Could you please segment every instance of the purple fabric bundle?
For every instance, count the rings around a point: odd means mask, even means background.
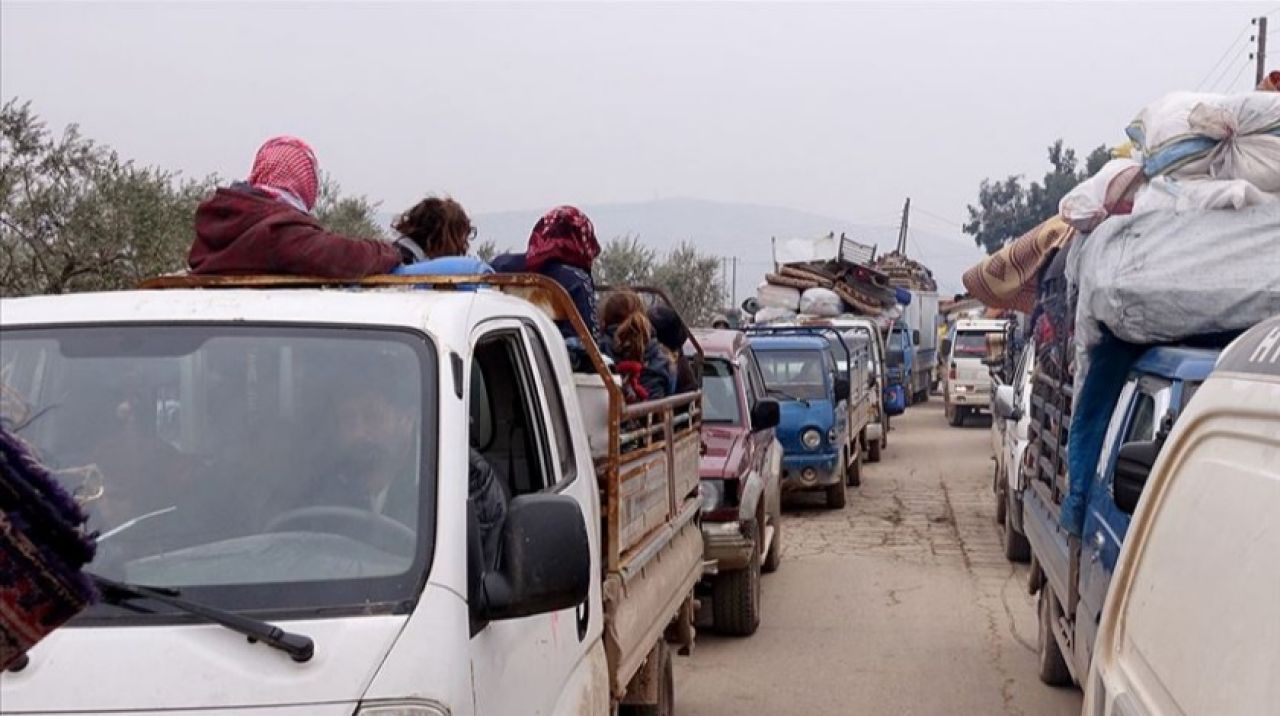
[[[96,589],[81,569],[93,559],[96,546],[94,536],[85,532],[87,516],[71,496],[39,462],[26,444],[5,426],[0,425],[0,670],[17,660],[38,641],[97,599]]]

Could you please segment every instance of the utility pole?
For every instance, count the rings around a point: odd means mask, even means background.
[[[731,307],[737,307],[736,292],[737,285],[736,284],[737,267],[738,259],[735,255],[732,259],[732,298]]]
[[[722,274],[721,278],[722,292],[722,302],[728,302],[730,298],[730,295],[728,283],[728,257],[722,257]]]
[[[1266,74],[1266,61],[1267,27],[1268,18],[1264,16],[1253,19],[1253,24],[1258,28],[1255,37],[1257,47],[1254,56],[1256,63],[1255,88],[1262,83]]]
[[[899,254],[905,256],[906,252],[907,235],[910,204],[909,196],[905,201],[901,219],[897,250]]]

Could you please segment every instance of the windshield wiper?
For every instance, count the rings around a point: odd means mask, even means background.
[[[156,510],[131,519],[110,530],[99,535],[97,539],[99,543],[127,530],[140,523],[149,519],[176,511],[178,506],[174,505],[166,508]]]
[[[91,578],[100,590],[106,603],[118,605],[137,599],[148,599],[165,604],[181,611],[196,615],[248,637],[251,643],[260,642],[268,646],[285,652],[298,663],[309,661],[314,655],[314,641],[307,636],[288,632],[272,624],[205,605],[189,601],[180,597],[178,590],[138,585],[117,581],[91,573]]]
[[[768,392],[782,397],[787,400],[801,403],[806,407],[810,406],[808,400],[795,396],[776,388],[769,388]]]

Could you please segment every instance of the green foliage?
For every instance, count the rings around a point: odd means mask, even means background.
[[[969,220],[961,229],[973,236],[977,245],[992,254],[1004,245],[1057,213],[1060,200],[1078,184],[1094,174],[1110,157],[1105,145],[1095,148],[1087,157],[1084,168],[1078,170],[1078,159],[1074,150],[1063,146],[1063,141],[1059,139],[1047,149],[1050,168],[1041,182],[1034,181],[1024,187],[1022,175],[1014,175],[999,181],[984,179],[979,186],[978,206],[968,206]]]
[[[477,257],[486,262],[491,262],[495,256],[499,253],[497,249],[495,241],[488,239],[480,242],[472,247],[472,251]]]
[[[340,185],[327,174],[323,174],[313,213],[322,225],[329,231],[345,236],[364,238],[387,239],[386,231],[377,222],[377,211],[381,203],[372,201],[363,195],[343,196]]]
[[[670,297],[676,309],[689,325],[705,325],[720,308],[722,289],[718,276],[720,262],[717,257],[699,253],[691,243],[682,242],[660,259],[653,249],[642,244],[637,236],[613,238],[604,246],[594,265],[593,272],[598,286],[650,286],[663,289]]]
[[[0,107],[0,296],[127,288],[149,276],[182,269],[193,234],[193,215],[196,204],[212,185],[214,180],[189,181],[158,168],[140,167],[120,159],[115,152],[81,136],[75,124],[55,136],[33,112],[29,104],[10,99]]]

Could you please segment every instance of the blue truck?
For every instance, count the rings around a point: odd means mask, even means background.
[[[749,333],[750,341],[770,395],[780,401],[781,417],[775,434],[783,448],[783,471],[781,484],[783,493],[802,491],[825,491],[828,508],[841,509],[846,505],[846,481],[849,469],[859,469],[861,460],[857,438],[850,439],[848,404],[852,387],[848,372],[841,372],[835,353],[836,343],[817,333],[764,331]]]
[[[1131,356],[1121,356],[1121,361],[1133,361],[1126,374],[1117,371],[1118,399],[1110,389],[1101,392],[1113,397],[1094,400],[1089,385],[1074,397],[1069,371],[1055,375],[1042,359],[1033,378],[1028,454],[1023,466],[1020,525],[1031,547],[1030,586],[1039,596],[1039,677],[1050,685],[1080,684],[1087,675],[1106,594],[1130,521],[1136,496],[1117,489],[1116,474],[1124,478],[1135,469],[1121,452],[1122,446],[1144,443],[1158,446],[1194,393],[1211,372],[1220,351],[1206,348],[1164,347],[1143,348],[1126,344]],[[1067,466],[1082,455],[1070,456],[1067,447],[1100,443],[1100,449],[1084,463],[1096,466],[1086,484],[1071,486]],[[1096,432],[1094,440],[1071,440],[1071,432]],[[1072,423],[1073,410],[1089,417]],[[1106,411],[1113,399],[1115,408]]]

